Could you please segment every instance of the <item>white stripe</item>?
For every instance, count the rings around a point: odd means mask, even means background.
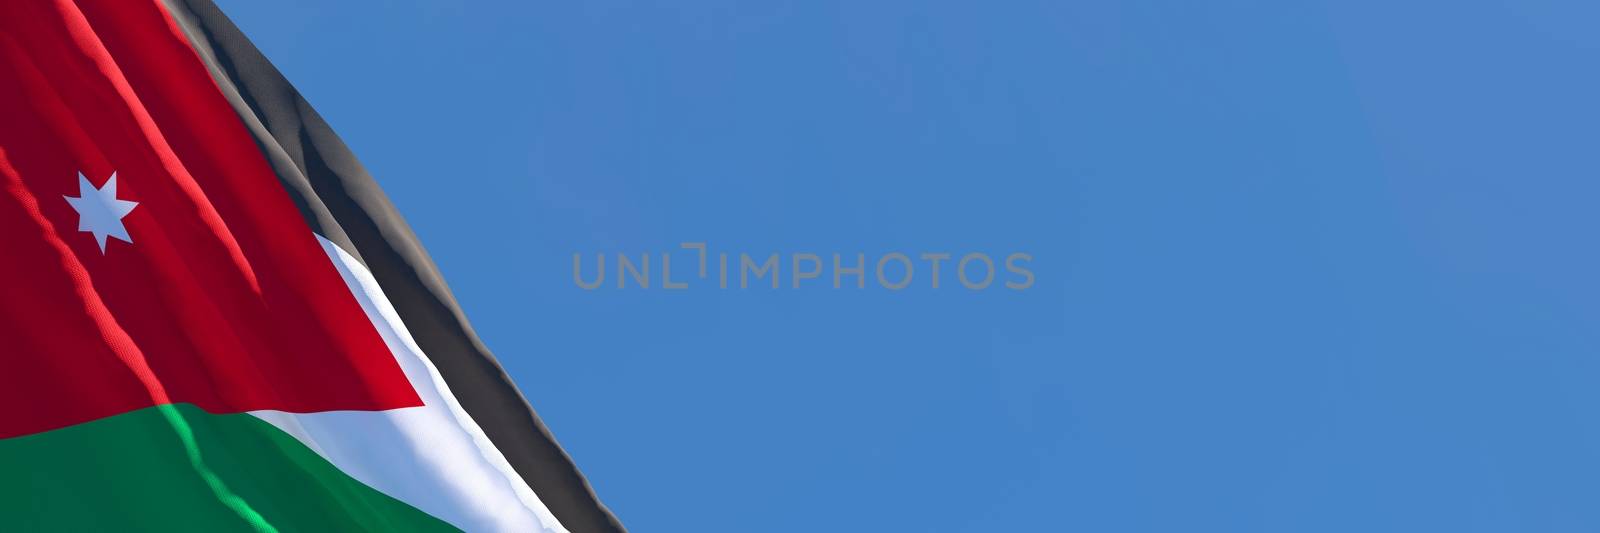
[[[454,398],[437,370],[418,347],[370,272],[356,259],[319,235],[318,240],[389,347],[425,406],[384,411],[337,411],[303,414],[278,411],[252,411],[254,415],[287,432],[356,480],[466,531],[566,531]]]

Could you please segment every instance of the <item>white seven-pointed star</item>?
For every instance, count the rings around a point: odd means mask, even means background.
[[[122,222],[123,218],[137,206],[137,202],[116,199],[117,181],[114,172],[104,186],[98,189],[79,172],[79,197],[63,196],[80,215],[78,231],[93,233],[100,250],[104,255],[108,236],[131,243],[131,238]]]

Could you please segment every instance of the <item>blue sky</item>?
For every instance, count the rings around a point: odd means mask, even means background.
[[[1592,531],[1600,528],[1600,329],[1600,256],[1593,233],[1600,224],[1596,4],[1574,0],[1431,2],[1262,1],[504,2],[223,2],[224,8],[354,147],[420,235],[481,333],[616,513],[635,531]],[[1030,252],[1037,284],[1025,291],[940,288],[841,290],[581,290],[571,282],[571,254],[668,252],[684,241],[707,241],[715,253]]]

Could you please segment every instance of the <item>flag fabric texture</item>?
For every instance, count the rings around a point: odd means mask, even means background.
[[[623,531],[471,328],[424,249],[373,180],[324,121],[210,0],[5,0],[0,8],[0,274],[8,281],[0,305],[0,506],[0,530],[169,531]]]

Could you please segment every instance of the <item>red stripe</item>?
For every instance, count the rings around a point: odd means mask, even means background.
[[[157,3],[146,0],[10,0],[0,7],[0,248],[0,278],[7,286],[0,300],[0,406],[0,438],[38,432],[162,403],[190,402],[212,412],[374,410],[420,405],[417,396],[202,64]],[[115,171],[120,199],[140,202],[123,220],[133,244],[111,239],[103,255],[91,234],[78,231],[78,214],[63,198],[76,195],[79,171],[99,186]]]

